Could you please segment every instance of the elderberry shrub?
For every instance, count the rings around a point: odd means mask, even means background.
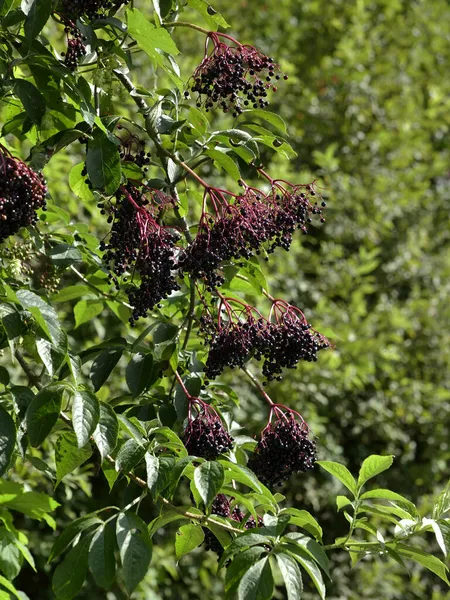
[[[270,89],[276,91],[276,87],[271,82],[273,78],[280,80],[279,68],[274,64],[274,60],[251,46],[243,45],[228,35],[210,32],[208,38],[213,44],[212,52],[208,55],[206,50],[204,59],[192,75],[191,91],[198,94],[197,106],[203,106],[207,111],[216,106],[226,113],[231,111],[235,118],[247,107],[264,108],[270,103],[266,99]],[[221,42],[220,37],[224,38],[233,45]],[[189,97],[188,91],[185,96]]]
[[[79,19],[84,17],[90,19],[98,19],[102,17],[106,11],[117,10],[122,5],[127,5],[130,0],[61,0],[60,5],[60,12],[73,20]]]
[[[47,188],[43,176],[30,168],[22,161],[12,156],[6,148],[0,145],[0,242],[17,233],[20,228],[35,224],[37,220],[36,210],[40,208],[45,209]]]
[[[233,440],[224,427],[219,417],[212,408],[205,405],[203,409],[194,420],[190,420],[183,434],[182,440],[189,454],[195,456],[204,458],[208,460],[212,460],[216,458],[221,454],[232,448]]]
[[[154,218],[171,200],[158,190],[150,190],[145,193],[131,184],[119,188],[115,195],[116,203],[111,208],[111,214],[108,220],[113,223],[108,242],[102,242],[100,248],[104,253],[104,261],[110,271],[110,278],[119,289],[119,279],[128,271],[139,274],[140,278],[139,286],[131,283],[126,290],[130,303],[134,308],[129,322],[133,325],[138,318],[146,316],[148,311],[180,287],[173,275],[175,244],[179,238],[178,234],[162,226]],[[149,195],[153,203],[149,204]]]
[[[268,425],[263,431],[253,454],[248,462],[248,466],[258,477],[263,484],[270,486],[274,486],[289,478],[292,474],[311,470],[314,466],[316,459],[316,443],[308,438],[309,429],[305,422],[298,422],[290,410],[288,416],[280,412],[276,421]]]
[[[64,19],[65,26],[64,30],[67,37],[67,50],[61,54],[64,58],[64,63],[72,72],[76,70],[80,59],[86,54],[86,47],[84,43],[86,39],[79,28],[78,28],[73,20],[69,19]]]

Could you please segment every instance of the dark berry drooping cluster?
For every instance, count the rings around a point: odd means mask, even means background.
[[[218,494],[212,503],[211,514],[231,519],[240,523],[245,519],[245,515],[237,505],[232,510],[231,507],[232,498],[228,499],[224,494]],[[205,537],[204,539],[205,549],[215,551],[220,557],[223,553],[223,548],[219,541],[209,529],[204,528]],[[254,517],[250,516],[246,521],[244,526],[246,530],[264,526],[262,518],[258,516],[258,525],[256,522]]]
[[[86,47],[84,43],[86,41],[86,37],[82,33],[73,20],[64,18],[63,21],[65,26],[64,31],[66,34],[67,46],[67,50],[60,55],[64,57],[64,63],[71,71],[75,71],[81,58],[86,54]]]
[[[37,220],[37,208],[45,209],[47,188],[43,176],[30,168],[22,161],[12,156],[6,148],[0,145],[0,242],[17,233],[20,228],[35,224]]]
[[[105,251],[104,259],[111,273],[111,278],[119,288],[119,278],[129,272],[133,277],[137,274],[141,277],[138,286],[132,280],[126,289],[133,311],[130,321],[132,325],[139,317],[145,316],[148,311],[180,287],[173,275],[175,244],[179,237],[177,233],[162,226],[156,220],[158,213],[172,203],[172,199],[158,190],[143,190],[130,184],[120,187],[116,194],[116,203],[111,208],[111,214],[108,220],[113,223],[108,242],[102,242],[101,249]]]
[[[208,460],[212,460],[232,448],[233,439],[225,429],[219,416],[214,409],[197,398],[189,398],[189,413],[188,424],[183,434],[183,442],[189,454],[195,456],[204,458]],[[195,409],[197,413],[196,417],[192,419],[192,409]]]
[[[69,18],[74,20],[82,18],[93,19],[98,19],[105,15],[105,12],[118,9],[122,5],[128,4],[130,0],[61,0],[60,7],[60,12]]]
[[[144,172],[148,172],[148,166],[150,163],[151,153],[144,150],[144,145],[138,135],[132,133],[132,131],[123,125],[120,124],[116,126],[118,131],[117,137],[121,145],[120,157],[123,163],[133,163],[140,167],[144,167]]]
[[[311,470],[314,466],[316,459],[316,443],[309,439],[309,428],[300,415],[294,411],[283,406],[275,405],[272,408],[269,423],[264,430],[252,456],[249,461],[248,466],[257,475],[261,482],[269,486],[274,486],[289,478],[292,474]],[[271,419],[275,413],[276,419],[272,424]]]
[[[313,199],[317,195],[313,185],[300,186],[277,180],[271,180],[271,190],[267,193],[245,185],[243,193],[238,195],[218,189],[206,189],[204,196],[204,209],[195,240],[181,253],[178,263],[180,270],[197,279],[203,279],[210,289],[221,285],[224,280],[219,270],[222,264],[232,259],[247,259],[260,252],[264,246],[270,254],[278,246],[289,250],[295,230],[300,228],[305,234],[313,215],[321,215],[325,204],[322,200],[320,205]],[[212,213],[206,213],[207,203],[212,204]]]
[[[216,106],[226,113],[231,111],[235,117],[242,113],[245,107],[263,108],[269,104],[267,98],[269,90],[276,91],[276,86],[272,84],[272,79],[280,80],[279,68],[274,64],[273,59],[265,55],[252,46],[243,45],[228,35],[210,32],[206,40],[205,57],[192,76],[191,91],[198,94],[197,106],[204,106],[206,111]],[[211,40],[213,44],[213,50],[208,54],[208,44]],[[220,37],[226,39],[231,45],[221,41]]]
[[[222,297],[219,306],[219,313],[216,323],[208,313],[202,317],[201,329],[206,341],[211,346],[205,368],[205,375],[209,378],[214,378],[221,374],[225,367],[242,367],[250,358],[263,359],[263,373],[267,380],[280,379],[283,368],[294,368],[301,359],[308,362],[317,361],[317,352],[331,345],[324,336],[313,330],[300,310],[282,300],[274,300],[268,319],[264,318],[255,308],[236,299]]]

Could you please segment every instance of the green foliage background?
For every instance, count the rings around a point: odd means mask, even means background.
[[[446,0],[358,0],[353,2],[317,0],[238,0],[232,3],[221,0],[216,7],[232,26],[230,33],[243,43],[250,43],[273,55],[290,78],[272,99],[271,110],[280,114],[289,125],[290,141],[298,156],[289,161],[268,151],[266,159],[279,178],[307,182],[317,178],[328,203],[327,223],[296,243],[289,255],[279,250],[268,266],[270,292],[302,308],[315,327],[333,340],[336,348],[320,357],[319,364],[303,365],[267,389],[276,401],[288,403],[303,414],[317,438],[320,459],[343,461],[353,473],[369,453],[395,454],[394,465],[378,482],[417,502],[420,510],[428,510],[431,496],[448,479],[450,404],[448,325],[450,321],[450,266],[448,214],[450,195],[450,52],[450,9]],[[337,555],[328,592],[331,600],[442,600],[450,598],[444,583],[414,567],[409,578],[399,565],[369,559],[350,569],[348,558]],[[216,599],[223,589],[216,576],[216,560],[201,549],[183,558],[177,568],[173,551],[173,530],[160,531],[150,571],[133,599]],[[58,528],[107,502],[108,484],[89,467],[84,467],[75,475],[69,475],[54,492],[46,479],[33,470],[34,485],[52,495],[61,505],[57,512]],[[339,487],[317,469],[310,475],[294,478],[283,490],[290,504],[309,510],[319,518],[329,544],[346,530],[345,518],[335,510],[334,499]],[[24,518],[20,526],[27,531],[39,574],[25,567],[14,584],[34,599],[51,599],[50,567],[44,563],[56,534]],[[67,184],[69,169],[82,158],[74,144],[68,153],[57,155],[44,170],[55,203],[99,229],[99,217],[80,206]],[[266,417],[256,394],[236,373],[227,375],[240,400],[236,421],[249,424],[246,433],[256,436]],[[79,345],[125,334],[123,322],[110,311],[105,310],[70,333]],[[179,30],[175,36],[182,53],[180,61],[183,78],[201,60],[203,41],[193,31]],[[78,598],[91,599],[106,597],[89,581]],[[154,74],[137,68],[135,82],[151,87]],[[122,370],[112,394],[119,397],[126,389]],[[128,491],[119,483],[112,493],[126,503]],[[73,329],[72,307],[67,305],[66,328]],[[17,480],[30,478],[25,465],[17,470]],[[123,598],[119,586],[106,596],[110,600]],[[111,83],[116,109],[121,100],[117,87]],[[3,106],[0,120],[6,123],[11,107]],[[149,2],[136,2],[137,7],[150,13]],[[308,600],[317,595],[306,585]],[[65,285],[76,283],[66,274]],[[225,117],[214,116],[220,127]],[[284,598],[281,586],[275,598]]]

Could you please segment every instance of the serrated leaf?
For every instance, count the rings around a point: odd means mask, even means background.
[[[52,0],[33,0],[27,14],[27,17],[24,24],[24,28],[25,36],[30,44],[35,37],[39,34],[49,18],[52,10]]]
[[[364,460],[360,470],[357,484],[359,489],[370,479],[374,477],[384,471],[390,468],[393,462],[393,456],[371,455]]]
[[[118,189],[121,179],[121,163],[118,148],[101,129],[97,128],[92,137],[88,142],[86,158],[86,166],[89,178],[94,188],[108,195],[112,194]]]
[[[287,600],[298,600],[301,598],[303,591],[303,585],[301,573],[296,561],[290,555],[283,553],[276,553],[275,556],[286,587],[287,595]]]
[[[233,159],[226,153],[219,150],[209,149],[204,153],[208,156],[212,158],[214,162],[218,167],[222,168],[236,181],[240,180],[241,176],[237,165]]]
[[[317,521],[309,512],[305,510],[301,510],[293,508],[283,509],[279,514],[282,515],[289,515],[290,517],[289,523],[295,525],[304,529],[313,535],[317,539],[321,541],[323,533],[322,529]]]
[[[153,357],[150,353],[136,353],[132,358],[128,364],[126,371],[126,382],[133,396],[138,396],[143,392],[144,392],[150,383],[152,377]]]
[[[26,423],[28,436],[31,446],[36,447],[42,443],[48,435],[57,421],[60,413],[62,400],[64,389],[62,385],[50,385],[42,390],[33,398],[28,407],[26,414]]]
[[[175,545],[176,559],[179,560],[185,555],[202,544],[204,539],[204,533],[202,527],[199,525],[190,524],[188,525],[184,525],[180,527],[176,534]]]
[[[270,563],[268,557],[265,557],[250,567],[243,576],[238,587],[238,600],[271,600],[273,595],[274,583]]]
[[[405,509],[409,512],[412,517],[417,518],[419,514],[414,504],[401,495],[388,489],[380,488],[376,488],[378,489],[368,491],[362,494],[360,497],[361,500],[368,499],[375,499],[379,498],[398,503],[400,504],[400,507]]]
[[[93,433],[93,437],[101,456],[102,460],[116,448],[119,428],[118,420],[115,411],[107,404],[103,402],[99,402],[99,421],[97,426]]]
[[[311,578],[322,600],[325,600],[326,594],[326,589],[320,569],[304,550],[291,544],[287,544],[283,546],[284,552],[292,556],[305,570]]]
[[[0,477],[6,472],[14,450],[16,441],[16,430],[14,422],[12,418],[6,410],[0,405]]]
[[[126,473],[130,472],[144,457],[146,450],[146,448],[134,439],[128,439],[120,448],[116,458],[116,470]]]
[[[149,22],[143,13],[135,8],[126,10],[126,14],[128,29],[128,34],[134,38],[140,48],[151,58],[159,63],[161,60],[157,50],[161,50],[169,54],[176,55],[179,51],[175,43],[168,32],[162,28],[157,28]]]
[[[116,535],[122,565],[124,582],[128,594],[130,595],[145,575],[151,562],[152,552],[152,543],[147,531],[146,524],[134,513],[129,512],[120,514],[117,520]]]
[[[88,564],[88,553],[90,540],[90,536],[83,536],[80,540],[70,551],[64,559],[62,563],[58,565],[53,575],[52,584],[53,590],[57,598],[63,600],[70,600],[78,595],[84,583],[86,576]]]
[[[79,518],[70,523],[59,535],[53,545],[48,560],[49,563],[65,551],[78,534],[102,523],[101,519],[95,516],[90,515],[86,515]]]
[[[195,485],[206,507],[209,507],[222,486],[225,478],[224,470],[221,464],[212,461],[208,461],[203,463],[195,469],[194,476]]]
[[[100,409],[99,402],[95,395],[88,391],[77,391],[74,396],[72,407],[72,417],[74,430],[77,438],[78,448],[81,448],[87,444],[91,436],[95,430],[98,424],[100,416]]]
[[[38,336],[36,340],[36,348],[40,357],[46,368],[49,375],[52,377],[56,374],[66,359],[66,353],[57,351],[52,343],[45,338]],[[63,336],[66,336],[65,332],[61,332]]]
[[[356,496],[357,487],[356,482],[348,469],[343,465],[339,463],[331,461],[317,461],[317,465],[318,464],[325,470],[338,479],[350,491]]]
[[[214,9],[212,9],[211,5],[205,0],[188,0],[188,5],[194,9],[199,12],[206,22],[208,26],[211,30],[215,30],[219,27],[228,28],[229,26],[223,16]]]
[[[68,244],[62,243],[53,247],[49,250],[48,255],[51,259],[52,263],[59,267],[67,267],[78,262],[81,262],[83,258],[81,251],[77,248]]]
[[[45,114],[46,110],[46,105],[44,97],[38,89],[30,81],[23,79],[14,79],[14,91],[21,101],[27,115],[34,124],[39,125],[41,120]]]
[[[67,335],[62,331],[56,311],[46,302],[39,296],[29,290],[19,289],[16,294],[23,308],[30,311],[46,335],[48,335],[53,344],[58,351],[65,352],[67,349]]]
[[[99,390],[106,381],[121,357],[124,349],[116,347],[112,347],[102,351],[94,360],[90,372],[90,376],[95,392]]]
[[[447,557],[447,550],[445,541],[443,533],[438,522],[433,519],[423,518],[422,522],[424,527],[430,526],[435,534],[436,541],[444,555],[444,557]]]
[[[443,515],[450,510],[450,479],[442,491],[439,495],[434,505],[432,515],[433,519],[438,519]]]
[[[91,541],[89,549],[88,562],[89,568],[96,583],[100,587],[104,589],[109,589],[114,581],[115,573],[115,560],[114,551],[115,547],[114,534],[114,530],[106,524],[101,526],[95,533]]]
[[[253,109],[249,110],[245,110],[241,116],[246,120],[254,118],[258,118],[263,120],[269,123],[273,126],[280,131],[285,134],[287,133],[287,127],[285,122],[282,117],[277,114],[265,110],[259,109]]]
[[[243,576],[249,569],[253,565],[258,561],[264,551],[263,547],[251,547],[237,555],[227,569],[225,579],[225,600],[230,600],[234,599],[240,582]]]
[[[435,574],[448,584],[450,585],[450,583],[447,577],[447,573],[448,569],[444,563],[436,557],[426,552],[405,544],[398,543],[392,546],[394,550],[404,557],[414,561],[420,564]]]
[[[225,474],[225,482],[228,483],[232,480],[235,480],[245,485],[258,492],[262,493],[263,489],[262,485],[252,471],[244,465],[237,464],[226,460],[219,460],[218,462],[226,469]]]
[[[289,532],[282,538],[290,543],[294,543],[302,548],[311,558],[317,562],[325,573],[330,577],[329,564],[329,560],[327,555],[321,544],[318,543],[309,537],[297,532]]]
[[[147,452],[145,455],[147,475],[147,484],[155,500],[161,491],[162,491],[169,485],[175,462],[175,459],[171,457],[157,457]]]
[[[92,321],[96,317],[103,311],[104,305],[102,301],[98,300],[81,300],[74,306],[75,329],[81,325],[87,322]]]
[[[82,448],[79,448],[77,444],[77,439],[74,433],[70,432],[65,432],[57,439],[55,447],[55,456],[57,480],[55,484],[56,488],[64,476],[71,473],[89,459],[92,454],[92,447],[88,444]]]

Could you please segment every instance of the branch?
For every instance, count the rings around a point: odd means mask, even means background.
[[[275,404],[271,399],[264,389],[262,385],[256,378],[249,370],[247,367],[243,367],[242,370],[247,376],[252,383],[255,388],[259,391],[272,408]]]
[[[40,381],[40,377],[35,374],[29,366],[25,360],[21,352],[17,349],[13,352],[16,358],[25,373],[28,377],[30,385],[35,386],[39,391],[44,387]]]

